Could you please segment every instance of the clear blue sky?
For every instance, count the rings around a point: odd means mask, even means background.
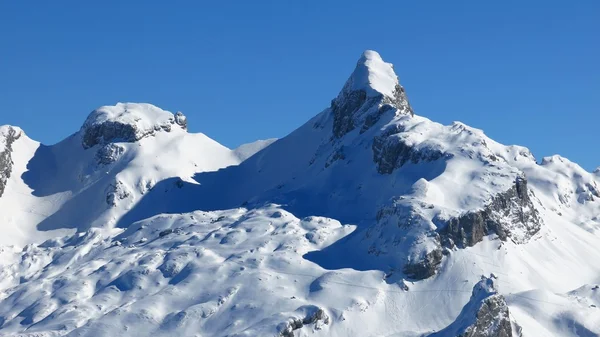
[[[246,1],[16,1],[0,1],[0,124],[20,125],[30,137],[51,145],[78,130],[88,113],[96,107],[123,101],[153,103],[167,110],[184,112],[189,118],[191,132],[201,131],[229,147],[261,138],[282,137],[325,108],[341,88],[364,49],[375,49],[394,66],[417,114],[446,124],[458,120],[481,129],[499,142],[528,146],[537,158],[558,153],[580,163],[589,171],[600,165],[600,0],[560,1]]]

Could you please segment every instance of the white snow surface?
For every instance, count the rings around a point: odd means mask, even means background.
[[[356,68],[349,80],[348,79],[349,87],[353,90],[366,90],[368,95],[370,96],[378,94],[382,94],[389,97],[393,97],[393,93],[396,85],[399,83],[392,64],[385,62],[377,52],[372,50],[366,50],[357,63]]]
[[[243,144],[238,147],[234,149],[234,151],[240,160],[243,161],[254,155],[270,145],[278,139],[276,138],[269,138],[271,139],[259,140],[249,143]]]
[[[89,115],[84,123],[82,128],[88,128],[94,125],[102,124],[108,121],[129,125],[135,125],[140,135],[155,129],[156,126],[169,125],[174,119],[174,115],[170,112],[162,109],[151,104],[143,103],[118,103],[113,106],[103,106],[93,111]]]
[[[458,122],[443,126],[424,117],[384,110],[370,127],[357,127],[338,139],[332,136],[334,113],[329,107],[283,139],[256,142],[230,150],[204,135],[184,132],[158,132],[134,142],[115,142],[83,149],[81,131],[54,145],[46,147],[23,134],[12,145],[13,170],[0,203],[0,336],[281,336],[297,319],[307,321],[293,336],[376,336],[401,337],[450,336],[463,308],[468,309],[474,286],[485,276],[494,275],[495,294],[505,297],[513,323],[521,327],[523,336],[600,336],[600,177],[557,155],[538,162],[527,148],[496,143],[481,131]],[[531,202],[543,223],[533,237],[514,218],[505,242],[492,233],[471,248],[448,248],[435,275],[422,280],[407,278],[401,266],[439,247],[434,234],[444,228],[446,220],[485,208],[494,197],[509,190],[522,175],[527,178]],[[392,97],[398,81],[392,67],[374,51],[365,51],[344,88]],[[127,114],[122,106],[100,108],[90,116],[92,124],[109,120],[135,124],[143,129],[170,122],[172,114],[152,105],[128,103]],[[403,145],[415,156],[386,173],[378,172],[373,145],[376,139]]]

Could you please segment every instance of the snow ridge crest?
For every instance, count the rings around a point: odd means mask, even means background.
[[[143,103],[118,103],[113,106],[103,106],[91,112],[81,128],[82,140],[82,145],[86,149],[98,144],[102,145],[113,142],[134,142],[160,131],[172,132],[173,126],[178,126],[180,129],[187,130],[187,119],[180,111],[175,114],[157,107],[151,104]]]

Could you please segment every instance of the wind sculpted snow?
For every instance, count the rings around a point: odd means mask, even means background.
[[[174,114],[148,104],[123,103],[94,110],[79,131],[58,144],[46,147],[22,134],[11,142],[10,172],[0,204],[0,335],[79,336],[397,336],[597,336],[600,332],[598,300],[600,277],[600,174],[587,172],[564,157],[552,156],[538,162],[528,148],[499,144],[480,131],[457,121],[445,126],[415,114],[392,66],[373,51],[366,51],[331,105],[284,138],[253,143],[230,150],[204,135],[187,133],[188,121],[182,113]]]

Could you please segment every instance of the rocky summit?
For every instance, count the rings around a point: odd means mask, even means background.
[[[315,116],[281,139],[260,140],[231,150],[201,133],[188,132],[188,118],[145,103],[119,103],[94,109],[77,132],[54,145],[39,144],[15,126],[0,126],[0,336],[338,336],[441,337],[600,336],[600,264],[600,173],[589,172],[558,154],[538,160],[526,147],[497,143],[480,130],[458,122],[442,125],[414,112],[394,67],[374,51],[367,50],[359,58],[338,95]]]

